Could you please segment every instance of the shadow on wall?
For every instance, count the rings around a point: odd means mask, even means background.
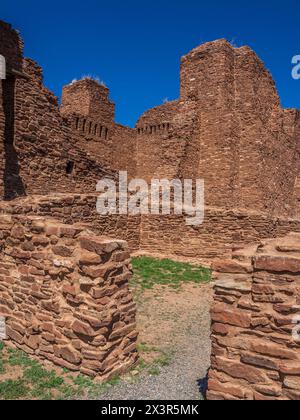
[[[14,145],[14,136],[15,114],[15,84],[16,80],[14,76],[10,76],[2,82],[3,90],[2,88],[3,96],[3,107],[5,119],[4,142],[5,167],[4,170],[4,200],[11,200],[17,197],[26,195],[25,187],[20,176],[20,169],[17,152]]]

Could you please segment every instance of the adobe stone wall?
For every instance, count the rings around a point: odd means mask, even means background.
[[[212,319],[212,349],[211,368],[209,373],[208,400],[300,400],[300,342],[298,321],[300,313],[300,233],[292,233],[284,237],[266,241],[243,251],[236,252],[232,260],[222,260],[214,264],[215,276],[215,287],[214,302],[211,313]]]
[[[6,331],[10,343],[41,360],[47,360],[56,365],[84,374],[106,379],[124,372],[137,362],[136,340],[137,336],[135,320],[136,308],[128,287],[128,281],[131,275],[130,256],[126,242],[96,236],[80,225],[68,226],[47,218],[2,215],[0,225],[0,252],[1,256],[0,271],[0,315],[6,317]]]

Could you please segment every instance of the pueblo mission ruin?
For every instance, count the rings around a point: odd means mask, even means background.
[[[272,77],[256,54],[248,47],[235,48],[225,40],[205,43],[181,58],[179,99],[151,109],[142,115],[133,129],[115,123],[115,105],[110,99],[108,89],[93,79],[85,78],[63,88],[61,107],[54,95],[44,87],[42,70],[35,61],[23,57],[23,43],[18,33],[7,23],[0,22],[0,53],[6,60],[7,78],[0,81],[0,212],[0,315],[3,326],[0,332],[9,343],[34,357],[77,372],[104,380],[131,368],[138,360],[137,346],[136,309],[128,284],[131,273],[131,254],[136,252],[165,255],[206,262],[214,272],[214,302],[211,309],[212,352],[207,397],[211,400],[300,400],[300,341],[293,338],[294,318],[300,315],[300,110],[283,109]],[[103,178],[117,179],[119,171],[127,171],[129,178],[152,179],[205,179],[205,220],[201,226],[187,226],[182,215],[99,215],[96,210],[96,183]]]

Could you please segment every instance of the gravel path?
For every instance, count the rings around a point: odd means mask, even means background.
[[[175,347],[175,353],[170,364],[162,369],[158,376],[151,376],[144,374],[137,378],[135,383],[129,383],[124,380],[105,394],[101,396],[101,400],[194,400],[201,399],[201,394],[199,390],[199,381],[206,376],[210,361],[210,320],[209,313],[211,298],[211,285],[206,285],[194,287],[186,286],[181,293],[175,292],[165,293],[159,297],[156,293],[152,298],[148,296],[140,309],[140,316],[138,321],[144,329],[141,334],[144,343],[148,334],[154,343],[173,343]],[[143,322],[147,319],[148,323]]]

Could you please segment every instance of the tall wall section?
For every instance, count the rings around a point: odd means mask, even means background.
[[[203,178],[206,184],[206,205],[225,208],[245,208],[277,214],[298,215],[297,194],[295,185],[299,172],[299,110],[282,110],[273,79],[261,61],[249,47],[235,48],[224,39],[202,45],[181,59],[181,92],[179,101],[168,103],[145,113],[137,123],[138,135],[138,175],[149,179],[152,174],[163,177]],[[164,125],[168,127],[167,131],[163,130]]]
[[[105,175],[114,178],[114,172],[103,165],[99,165],[94,158],[76,145],[71,130],[60,114],[57,99],[43,85],[42,69],[32,60],[23,58],[22,43],[17,33],[7,24],[0,22],[0,53],[6,58],[8,66],[8,78],[1,82],[0,119],[4,125],[1,134],[2,158],[0,164],[2,175],[0,185],[0,193],[4,198],[9,199],[29,194],[37,193],[46,195],[52,192],[63,192],[67,191],[80,192],[95,191],[96,182]]]
[[[115,105],[109,100],[109,90],[102,84],[90,78],[86,78],[72,83],[63,88],[61,111],[61,115],[66,118],[72,131],[74,140],[79,147],[95,159],[101,165],[105,165],[118,171],[120,170],[128,172],[129,177],[134,177],[136,173],[136,130],[115,123]]]

